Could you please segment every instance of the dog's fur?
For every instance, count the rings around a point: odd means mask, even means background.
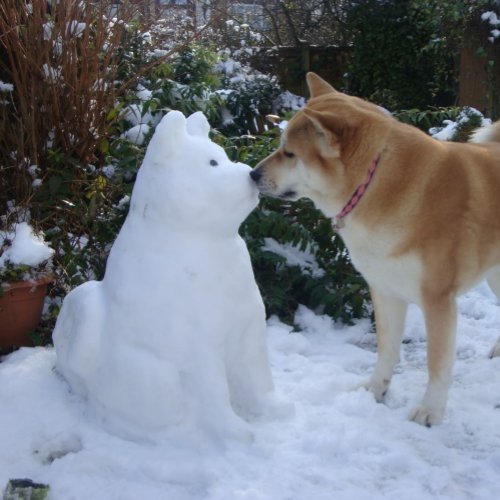
[[[379,158],[374,176],[363,197],[344,221],[345,225],[339,232],[349,250],[353,263],[369,283],[375,310],[378,345],[378,358],[372,377],[366,385],[374,394],[377,401],[382,401],[389,386],[393,370],[399,359],[400,344],[408,302],[419,304],[424,314],[428,340],[428,361],[429,381],[422,403],[411,412],[410,419],[428,426],[441,423],[451,382],[455,347],[456,296],[486,277],[496,294],[500,296],[500,143],[500,122],[478,131],[472,139],[479,144],[464,144],[440,142],[413,127],[398,122],[380,107],[360,99],[340,93],[314,73],[308,73],[307,78],[312,99],[292,118],[284,132],[281,147],[261,162],[251,175],[263,195],[293,200],[308,196],[327,217],[334,217],[340,212],[358,186],[362,184],[373,161]],[[500,338],[490,355],[500,357]]]

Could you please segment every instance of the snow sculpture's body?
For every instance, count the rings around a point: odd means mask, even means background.
[[[208,139],[209,124],[200,112],[186,119],[180,112],[171,111],[159,124],[149,146],[132,194],[129,214],[110,252],[104,280],[85,283],[74,290],[65,299],[54,333],[58,370],[67,380],[74,391],[86,397],[94,410],[112,431],[131,437],[153,437],[163,432],[186,425],[211,432],[226,434],[243,432],[245,425],[241,418],[259,411],[273,388],[266,348],[266,330],[264,306],[255,281],[246,245],[238,233],[239,225],[257,204],[258,195],[249,175],[250,167],[231,163],[222,149]]]

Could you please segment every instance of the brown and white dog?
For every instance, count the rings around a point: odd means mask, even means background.
[[[400,345],[408,302],[418,304],[424,313],[426,326],[429,381],[423,400],[410,414],[410,419],[427,426],[441,423],[452,378],[457,314],[456,297],[485,277],[495,293],[500,296],[500,121],[475,133],[475,144],[441,143],[413,127],[400,123],[379,107],[361,99],[340,93],[314,73],[308,73],[307,77],[311,98],[305,107],[294,115],[285,129],[279,149],[259,163],[250,175],[262,194],[288,200],[309,197],[333,223],[349,250],[352,261],[369,284],[374,305],[377,329],[378,359],[372,376],[365,386],[374,393],[376,401],[382,401],[389,386],[394,368],[399,361]],[[492,350],[491,356],[500,356],[500,338]]]

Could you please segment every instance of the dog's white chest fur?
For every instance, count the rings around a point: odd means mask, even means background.
[[[387,295],[403,299],[408,302],[420,303],[421,295],[420,285],[422,274],[422,266],[420,260],[414,253],[396,257],[392,256],[397,243],[397,236],[377,229],[376,236],[373,231],[356,226],[350,226],[341,233],[349,250],[352,261],[354,265],[372,287]]]

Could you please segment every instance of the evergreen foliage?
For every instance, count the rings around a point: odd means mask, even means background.
[[[348,14],[347,21],[354,33],[347,83],[349,91],[369,99],[392,110],[415,107],[424,108],[431,105],[438,106],[451,105],[456,94],[457,84],[458,53],[450,49],[453,42],[444,31],[444,19],[439,2],[433,0],[426,2],[415,0],[354,0],[351,4]]]

